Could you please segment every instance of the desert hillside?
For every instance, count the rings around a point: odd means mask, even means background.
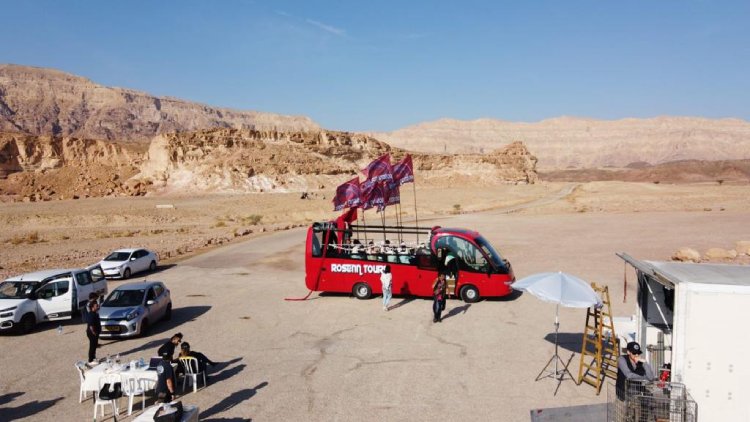
[[[336,185],[356,174],[372,159],[389,152],[393,160],[400,160],[407,152],[390,146],[366,135],[343,132],[321,131],[302,132],[270,130],[211,129],[202,131],[158,135],[147,145],[66,137],[35,136],[0,132],[0,199],[12,201],[33,201],[110,196],[140,196],[152,194],[299,192],[332,191]],[[463,180],[474,185],[491,184],[527,184],[536,182],[536,158],[520,143],[513,143],[497,150],[482,154],[449,155],[420,153],[413,154],[414,167],[419,178],[458,181]]]
[[[562,117],[534,123],[520,123],[489,119],[466,121],[446,119],[418,124],[388,133],[374,133],[375,137],[397,147],[416,151],[450,153],[482,152],[515,141],[522,141],[538,159],[540,170],[579,168],[625,167],[631,163],[640,162],[655,164],[681,160],[729,160],[750,158],[750,122],[738,119],[714,119],[679,117],[661,117],[649,119],[626,119],[611,121],[566,117]]]
[[[85,78],[50,69],[4,64],[0,64],[0,131],[42,135],[125,141],[147,141],[161,133],[191,131],[214,128],[305,130],[318,130],[318,125],[307,117],[283,115],[252,111],[240,111],[218,108],[174,98],[158,97],[139,91],[101,86]]]

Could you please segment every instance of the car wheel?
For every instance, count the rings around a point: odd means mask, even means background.
[[[34,328],[36,321],[34,315],[30,314],[25,314],[22,318],[19,325],[19,330],[21,334],[27,334],[31,332]]]
[[[165,322],[166,321],[170,321],[172,317],[172,303],[168,304],[164,317]]]
[[[140,337],[144,337],[147,335],[149,328],[148,320],[144,320],[141,324],[140,332],[139,335]]]
[[[126,279],[130,278],[131,274],[131,272],[130,268],[126,268],[124,271],[123,275],[123,279]]]
[[[151,261],[151,262],[149,266],[149,270],[150,272],[154,272],[155,271],[157,266],[155,261]]]
[[[480,297],[479,293],[476,287],[470,285],[466,285],[461,289],[460,294],[462,300],[467,303],[474,303],[479,301]]]
[[[353,295],[357,298],[361,300],[367,299],[371,297],[372,293],[370,286],[367,283],[361,282],[354,285],[353,290]]]

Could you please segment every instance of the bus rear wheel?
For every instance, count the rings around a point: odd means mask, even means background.
[[[479,293],[476,287],[470,285],[466,285],[461,289],[460,294],[462,300],[467,303],[474,303],[478,302],[480,298]]]
[[[354,285],[353,290],[353,295],[360,300],[368,299],[372,296],[372,291],[370,287],[367,283],[360,282]]]

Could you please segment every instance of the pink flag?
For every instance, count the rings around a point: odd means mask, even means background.
[[[413,164],[411,155],[407,154],[401,161],[392,166],[392,173],[393,181],[398,183],[399,186],[414,181]]]
[[[332,201],[334,205],[334,211],[339,211],[348,207],[358,207],[360,204],[360,188],[359,177],[356,177],[348,181],[341,185],[336,189],[336,193]]]
[[[379,182],[393,180],[392,169],[390,162],[390,154],[387,153],[373,161],[365,168],[361,170],[366,174],[366,178],[364,185],[368,186],[372,184],[376,184]]]
[[[384,185],[386,192],[385,199],[385,205],[394,205],[400,203],[400,188],[398,182],[394,181],[390,182],[386,182]]]
[[[375,207],[379,210],[384,207],[385,197],[385,191],[382,183],[369,183],[363,182],[361,188],[361,209],[366,210]]]

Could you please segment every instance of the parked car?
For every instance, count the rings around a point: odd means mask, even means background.
[[[101,337],[130,337],[144,335],[150,326],[163,319],[171,320],[172,306],[170,292],[162,282],[156,281],[145,281],[121,285],[113,290],[102,304],[99,312],[102,328]]]
[[[155,253],[146,249],[138,249],[131,248],[127,249],[122,249],[114,251],[102,260],[99,264],[102,268],[106,277],[127,279],[132,275],[144,271],[154,271],[158,264],[158,258]]]
[[[0,284],[0,331],[16,329],[22,333],[29,333],[38,322],[69,319],[86,305],[90,293],[96,293],[103,296],[107,294],[107,283],[99,264],[88,268],[80,269],[67,269],[47,270],[11,277]]]

